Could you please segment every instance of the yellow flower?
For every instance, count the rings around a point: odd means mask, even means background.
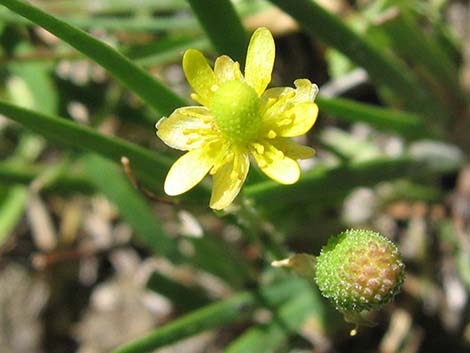
[[[249,158],[251,154],[261,170],[269,177],[282,184],[293,184],[300,178],[300,169],[296,160],[310,158],[315,153],[312,148],[294,143],[289,138],[304,134],[313,126],[318,114],[318,107],[313,101],[319,88],[306,79],[299,79],[294,82],[296,88],[286,87],[266,89],[270,81],[275,57],[275,47],[273,37],[267,28],[258,28],[252,36],[247,51],[245,73],[243,77],[238,63],[227,56],[221,56],[216,59],[214,69],[210,67],[202,53],[194,49],[186,50],[183,59],[183,69],[186,77],[194,92],[191,97],[202,105],[185,107],[177,109],[168,117],[162,118],[157,124],[157,134],[168,146],[188,152],[179,158],[172,166],[166,178],[164,188],[168,195],[179,195],[189,190],[199,183],[208,173],[213,175],[213,188],[210,203],[212,209],[222,209],[230,205],[239,192],[246,178],[249,168]]]

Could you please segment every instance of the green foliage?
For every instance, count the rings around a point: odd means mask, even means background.
[[[137,248],[139,256],[158,263],[147,282],[147,288],[164,296],[175,309],[157,328],[137,338],[107,348],[113,353],[146,353],[211,330],[225,333],[213,340],[218,352],[287,352],[312,349],[323,343],[340,352],[346,345],[344,324],[312,284],[268,265],[296,251],[317,255],[328,236],[350,226],[387,229],[395,236],[416,281],[405,288],[407,304],[395,304],[411,315],[413,336],[401,336],[398,346],[408,347],[419,335],[434,336],[420,320],[428,314],[420,305],[431,298],[444,297],[449,282],[469,286],[468,218],[460,206],[469,200],[467,183],[454,181],[469,153],[468,134],[469,122],[467,93],[460,83],[462,38],[451,36],[452,31],[443,14],[442,2],[376,0],[366,6],[360,1],[348,1],[347,19],[311,0],[230,1],[175,0],[111,1],[41,1],[2,0],[0,12],[0,61],[2,65],[0,91],[0,250],[15,257],[29,250],[50,261],[63,261],[61,256],[71,253],[76,277],[75,256],[108,261],[117,247]],[[294,75],[328,81],[329,87],[340,87],[330,96],[320,92],[316,100],[321,114],[303,143],[315,147],[318,156],[301,165],[305,170],[297,183],[287,186],[265,179],[254,166],[233,207],[214,214],[208,207],[210,185],[205,181],[184,196],[171,198],[164,193],[164,180],[172,163],[180,156],[157,139],[154,126],[159,118],[188,103],[189,91],[180,70],[183,51],[190,48],[202,50],[212,62],[215,53],[229,55],[243,67],[249,35],[257,26],[271,28],[278,48],[274,80],[288,87]],[[66,238],[66,205],[75,197],[88,206],[103,196],[114,207],[108,223],[110,228],[125,224],[133,239],[82,255],[81,241],[88,231],[86,222],[79,224],[73,240]],[[42,196],[51,218],[57,225],[57,248],[46,254],[35,242],[39,232],[25,216],[31,194]],[[468,320],[449,310],[442,323],[454,316],[460,322],[443,334],[448,339],[468,326]],[[380,308],[384,302],[365,305],[338,300],[334,303],[344,311]],[[325,267],[338,274],[345,258],[360,241],[356,241]],[[361,67],[368,74],[365,82],[351,83],[344,74]],[[373,195],[349,206],[359,189]],[[300,27],[295,30],[277,11],[290,15]],[[383,332],[393,309],[380,313]],[[448,350],[466,351],[464,338]],[[236,98],[223,96],[223,103],[231,102],[243,111]],[[316,41],[335,51],[325,55]],[[120,158],[127,157],[131,168],[124,170]],[[442,279],[433,275],[443,262]],[[350,352],[378,350],[362,346]],[[216,117],[225,121],[235,110]],[[353,322],[359,322],[361,317],[351,315]],[[242,117],[241,128],[250,122]],[[69,295],[55,292],[53,298]],[[395,291],[384,300],[389,303]]]

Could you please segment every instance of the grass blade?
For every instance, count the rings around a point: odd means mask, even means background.
[[[97,28],[112,31],[118,30],[119,31],[137,32],[154,31],[202,31],[199,24],[195,18],[167,17],[151,17],[147,18],[131,17],[103,16],[92,17],[90,16],[80,16],[74,15],[72,16],[58,16],[57,18],[73,26],[83,29],[92,29]],[[0,20],[4,23],[16,25],[29,25],[32,23],[24,18],[9,12],[0,11]]]
[[[173,40],[173,43],[169,46],[158,48],[156,46],[152,52],[149,51],[143,55],[141,55],[134,60],[138,64],[144,67],[147,67],[153,65],[158,65],[165,64],[171,62],[175,62],[181,60],[181,53],[188,48],[192,48],[197,49],[203,51],[208,51],[211,47],[210,43],[208,39],[204,37],[198,37],[194,38],[186,39],[178,41]]]
[[[82,14],[100,14],[102,15],[110,13],[126,13],[134,11],[149,11],[168,12],[189,8],[185,0],[138,0],[138,8],[135,3],[137,2],[125,0],[84,0],[80,1],[72,0],[55,0],[53,1],[43,1],[42,4],[47,12]]]
[[[389,131],[397,133],[401,136],[412,139],[428,137],[433,136],[433,134],[420,117],[411,113],[396,111],[341,98],[329,98],[317,96],[316,101],[319,106],[321,111],[331,114],[338,118],[352,122],[360,121],[365,122],[380,130]]]
[[[240,62],[241,66],[244,67],[245,58],[248,41],[248,36],[232,3],[228,0],[188,0],[201,25],[215,48],[219,53],[228,55],[235,60]]]
[[[132,228],[144,243],[157,254],[171,259],[175,258],[177,246],[176,241],[165,233],[157,217],[152,211],[144,198],[131,184],[125,175],[111,162],[103,158],[96,155],[86,155],[82,160],[86,174],[90,179],[93,185],[107,197],[112,202],[117,206],[123,218]]]
[[[25,184],[29,184],[39,176],[44,174],[47,170],[51,168],[51,165],[44,166],[40,165],[34,165],[19,163],[5,163],[0,163],[0,183],[10,184],[12,183]],[[52,184],[46,186],[42,191],[49,192],[69,193],[80,192],[85,194],[94,191],[94,187],[90,183],[88,179],[82,174],[76,173],[71,174],[65,174],[54,180]]]
[[[254,353],[262,353],[275,351],[288,340],[289,336],[294,334],[300,327],[308,316],[315,313],[319,316],[323,310],[323,306],[318,300],[319,293],[310,288],[288,300],[280,306],[273,319],[269,324],[262,326],[257,326],[248,330],[237,339],[231,343],[224,353],[243,353],[247,352]]]
[[[170,300],[171,300],[177,311],[188,311],[197,309],[210,303],[210,297],[199,287],[186,285],[181,283],[175,279],[155,271],[148,280],[147,287],[159,294],[164,296]]]
[[[247,186],[244,190],[245,197],[253,199],[259,203],[274,204],[278,203],[285,207],[289,203],[307,201],[311,205],[320,204],[324,205],[335,203],[354,187],[373,185],[381,181],[399,178],[423,176],[434,172],[425,163],[406,157],[393,159],[387,158],[379,158],[363,162],[359,162],[331,167],[317,167],[306,173],[298,183],[290,186],[281,186],[275,182],[269,181]]]
[[[72,122],[67,120],[53,117],[15,106],[4,102],[0,102],[0,113],[51,140],[78,149],[97,153],[107,158],[119,163],[121,157],[125,156],[129,158],[136,173],[139,176],[158,192],[162,192],[163,188],[162,184],[171,162],[168,158],[134,144],[125,141],[119,138],[103,135],[92,129]]]
[[[142,100],[161,114],[168,114],[176,108],[186,104],[185,100],[177,95],[157,80],[152,77],[124,56],[106,44],[94,38],[85,32],[66,23],[27,3],[17,0],[2,0],[1,4],[5,6],[14,12],[28,19],[34,23],[46,29],[93,60],[107,70],[118,79],[127,87],[143,99]]]
[[[389,9],[391,15],[387,16],[386,20],[381,23],[381,27],[390,39],[395,50],[405,58],[419,70],[423,73],[423,67],[426,72],[426,79],[432,82],[436,91],[444,102],[448,101],[450,95],[452,99],[462,102],[461,89],[459,85],[458,70],[456,66],[434,41],[421,30],[407,5],[400,5]]]
[[[24,211],[27,198],[28,194],[28,190],[25,186],[17,185],[12,187],[11,187],[7,194],[0,204],[0,247],[1,247],[13,230],[22,216]]]
[[[394,94],[397,99],[402,99],[408,110],[415,111],[437,118],[441,118],[442,108],[426,95],[426,93],[418,84],[415,76],[401,64],[386,57],[383,52],[363,39],[344,24],[341,20],[324,9],[313,0],[269,0],[297,20],[301,26],[313,36],[319,38],[327,44],[340,51],[357,64],[367,70],[372,80],[386,87]]]
[[[142,338],[113,350],[111,353],[141,353],[148,352],[199,333],[245,319],[256,308],[263,305],[265,303],[269,305],[278,305],[293,294],[303,289],[309,288],[306,282],[296,279],[290,279],[284,282],[262,289],[258,292],[243,292],[236,295],[231,298],[212,304],[197,310],[181,318],[175,320],[159,328],[146,336]]]

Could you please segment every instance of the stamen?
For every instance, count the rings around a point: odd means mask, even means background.
[[[190,95],[191,99],[193,99],[195,101],[200,102],[200,98],[199,95],[198,95],[195,93],[191,93]]]
[[[253,143],[252,145],[254,149],[255,149],[257,153],[262,154],[264,153],[264,146],[262,144],[258,143]]]
[[[268,138],[270,139],[274,139],[277,135],[277,134],[274,130],[270,130],[267,135]]]

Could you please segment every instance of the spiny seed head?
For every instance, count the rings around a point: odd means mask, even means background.
[[[376,310],[389,303],[399,291],[404,280],[404,266],[396,246],[389,240],[378,233],[367,230],[348,230],[330,239],[321,251],[316,263],[315,280],[324,296],[331,299],[340,311],[353,311],[358,312],[366,310]]]
[[[249,143],[258,136],[261,125],[260,105],[261,101],[253,88],[245,82],[238,80],[232,80],[224,83],[216,90],[212,99],[211,109],[217,126],[225,137],[235,143]]]

